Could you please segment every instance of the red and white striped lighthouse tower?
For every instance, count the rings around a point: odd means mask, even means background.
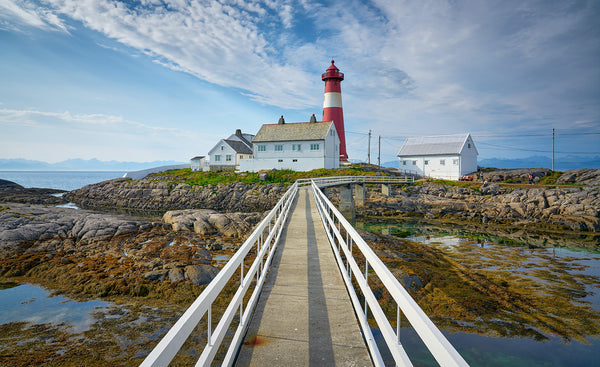
[[[332,60],[331,65],[327,68],[326,72],[322,74],[322,79],[325,83],[324,101],[323,108],[323,122],[333,121],[340,139],[340,161],[347,161],[348,155],[347,157],[345,138],[343,113],[341,93],[341,81],[344,80],[344,76],[334,64],[334,60]]]

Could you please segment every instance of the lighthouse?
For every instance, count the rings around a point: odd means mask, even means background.
[[[331,60],[331,65],[327,68],[326,72],[322,74],[322,79],[325,83],[324,101],[323,108],[323,116],[322,121],[325,122],[333,121],[340,140],[340,161],[347,161],[348,156],[346,150],[343,114],[341,92],[341,81],[344,80],[344,76],[334,64],[334,60]]]

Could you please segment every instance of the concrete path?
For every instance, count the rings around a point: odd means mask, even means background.
[[[308,188],[300,189],[290,221],[281,239],[246,336],[235,366],[372,366],[356,317],[322,225],[312,194]]]

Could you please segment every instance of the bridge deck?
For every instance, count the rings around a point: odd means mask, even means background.
[[[236,364],[238,366],[367,366],[372,364],[350,301],[325,233],[311,192],[306,188],[300,190],[290,221],[282,237],[264,286]]]

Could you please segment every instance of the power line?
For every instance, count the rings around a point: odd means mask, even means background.
[[[544,153],[552,153],[552,150],[543,150],[529,149],[510,146],[501,145],[482,142],[480,142],[476,144],[479,145],[487,145],[493,147],[497,149],[506,149],[515,150],[526,151]],[[563,154],[600,154],[600,152],[571,152],[557,151],[554,153]]]

